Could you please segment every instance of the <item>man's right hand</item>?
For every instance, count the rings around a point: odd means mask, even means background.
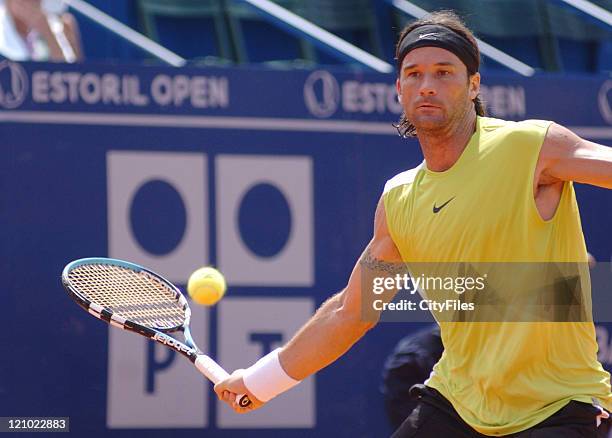
[[[243,378],[244,369],[237,369],[226,379],[216,384],[214,388],[219,400],[226,402],[235,412],[242,414],[262,407],[265,403],[257,399],[253,394],[249,392],[244,383]],[[247,407],[240,407],[235,397],[239,394],[244,394],[248,396],[252,403]]]

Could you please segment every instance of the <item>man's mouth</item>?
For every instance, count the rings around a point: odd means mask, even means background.
[[[418,108],[438,108],[440,107],[430,104],[421,104],[416,107]]]

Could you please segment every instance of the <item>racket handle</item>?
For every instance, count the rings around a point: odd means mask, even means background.
[[[194,363],[197,369],[211,381],[216,384],[230,376],[223,368],[207,355],[199,355],[196,359]],[[240,407],[248,407],[252,402],[246,394],[240,394],[235,397]]]

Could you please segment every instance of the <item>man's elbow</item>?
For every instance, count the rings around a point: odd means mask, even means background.
[[[368,331],[372,329],[377,325],[378,321],[378,319],[374,320],[365,320],[367,321],[362,320],[361,323],[361,330],[362,328],[364,334]]]
[[[337,310],[337,316],[340,320],[342,325],[346,328],[350,328],[351,330],[356,336],[360,337],[376,326],[379,320],[380,314],[370,314],[367,312],[362,312],[361,309],[355,309],[345,306],[340,306]]]

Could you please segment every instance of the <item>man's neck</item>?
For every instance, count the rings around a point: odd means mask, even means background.
[[[416,132],[426,163],[428,169],[437,172],[442,172],[448,170],[459,158],[466,147],[476,127],[476,113],[472,111],[466,111],[465,117],[456,122],[451,124],[446,128],[442,130],[434,132]]]

